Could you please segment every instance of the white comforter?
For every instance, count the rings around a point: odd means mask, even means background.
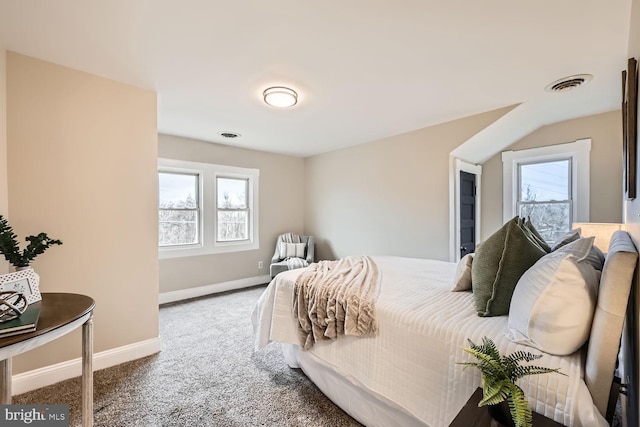
[[[507,316],[487,318],[477,317],[471,292],[449,292],[456,265],[448,262],[394,257],[373,257],[382,274],[381,290],[376,307],[380,333],[374,337],[341,337],[336,341],[317,343],[310,352],[324,363],[370,392],[396,404],[428,426],[447,426],[480,384],[480,376],[476,369],[460,367],[456,362],[469,361],[471,357],[460,348],[467,345],[467,337],[478,344],[484,336],[491,337],[503,353],[524,350],[539,354],[537,350],[513,343],[504,336],[507,325]],[[582,377],[582,355],[578,352],[570,356],[561,357],[545,354],[535,364],[559,369],[568,376],[549,374],[527,377],[519,382],[535,411],[568,426],[603,426],[607,425],[595,407]],[[295,321],[292,314],[292,291],[299,269],[279,274],[266,290],[257,303],[252,316],[257,350],[272,341],[298,345]]]

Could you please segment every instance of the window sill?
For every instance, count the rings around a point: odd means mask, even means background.
[[[249,251],[259,249],[259,242],[243,242],[241,243],[230,243],[218,244],[214,246],[184,247],[163,247],[158,249],[159,260],[166,259],[190,257],[228,253]]]

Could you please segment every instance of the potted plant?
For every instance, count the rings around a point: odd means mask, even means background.
[[[531,427],[532,414],[523,391],[515,382],[524,376],[554,372],[562,374],[558,369],[529,365],[520,366],[520,362],[529,362],[539,359],[543,355],[535,355],[528,352],[518,351],[502,357],[494,343],[489,337],[484,337],[481,345],[477,345],[468,339],[470,347],[463,347],[463,350],[474,356],[479,362],[460,362],[461,365],[475,367],[481,371],[482,377],[483,398],[477,406],[489,405],[489,411],[493,418],[505,425],[519,427]]]
[[[40,233],[35,236],[29,236],[25,239],[28,243],[25,249],[21,251],[15,234],[12,228],[8,223],[7,219],[0,215],[0,251],[8,262],[18,270],[28,268],[31,262],[39,255],[43,253],[52,245],[60,245],[63,243],[59,240],[50,238],[46,233]]]

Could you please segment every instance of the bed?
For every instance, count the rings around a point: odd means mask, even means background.
[[[599,296],[589,342],[582,349],[567,356],[557,356],[540,352],[506,339],[507,316],[478,317],[471,292],[450,292],[457,264],[439,261],[383,256],[373,258],[382,273],[381,289],[376,304],[379,332],[373,337],[342,336],[338,340],[317,342],[308,352],[300,350],[297,332],[297,322],[292,313],[293,286],[302,269],[280,273],[269,285],[255,306],[252,316],[256,351],[272,342],[282,343],[286,361],[292,367],[299,368],[335,403],[357,420],[368,426],[447,426],[480,384],[480,376],[476,369],[465,369],[455,362],[469,361],[469,356],[460,348],[470,339],[478,344],[484,336],[491,337],[503,352],[522,350],[543,354],[537,364],[560,369],[566,376],[551,374],[526,377],[519,382],[535,411],[568,426],[607,426],[604,416],[614,371],[623,322],[637,254],[628,234],[620,230],[612,239],[600,282]]]

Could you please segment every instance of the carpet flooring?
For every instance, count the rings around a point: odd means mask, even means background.
[[[94,417],[96,426],[112,427],[197,426],[235,427],[246,426],[324,426],[347,427],[360,425],[325,397],[300,370],[288,368],[278,345],[271,345],[257,353],[253,353],[253,335],[250,319],[251,310],[265,286],[261,286],[163,306],[160,310],[160,331],[162,350],[159,354],[95,372],[94,377]],[[71,426],[80,425],[81,405],[80,378],[76,378],[13,397],[16,404],[51,404],[58,403],[70,405]]]
[[[300,370],[288,368],[277,343],[257,352],[253,353],[253,337],[250,316],[254,303],[265,288],[261,286],[162,306],[160,310],[160,334],[163,349],[159,354],[95,372],[94,377],[94,417],[96,426],[112,427],[199,426],[233,427],[248,426],[352,427],[361,426],[324,396]],[[17,404],[70,404],[71,426],[78,426],[81,422],[80,377],[69,380],[14,397],[13,402]],[[613,426],[620,425],[617,418]]]

